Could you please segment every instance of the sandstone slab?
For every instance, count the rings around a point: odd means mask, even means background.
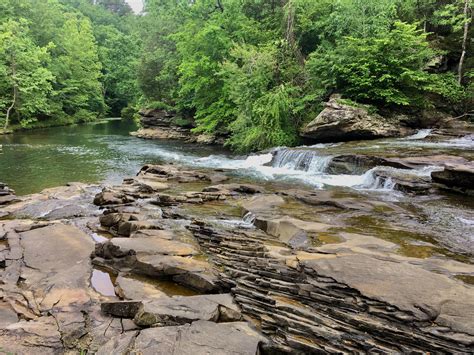
[[[259,345],[266,340],[254,330],[246,323],[239,322],[231,323],[217,323],[205,321],[197,321],[189,324],[173,327],[163,327],[146,329],[141,331],[135,341],[134,350],[144,355],[158,354],[193,355],[202,354],[225,355],[231,354],[240,355],[254,355],[258,353]]]
[[[143,308],[139,311],[135,317],[135,323],[141,326],[151,326],[156,324],[165,325],[179,325],[192,322],[198,320],[204,320],[217,322],[221,316],[221,309],[224,308],[228,311],[225,312],[226,316],[232,315],[231,319],[226,320],[238,321],[241,317],[239,309],[234,303],[231,294],[217,294],[215,295],[178,296],[150,301],[143,304]]]

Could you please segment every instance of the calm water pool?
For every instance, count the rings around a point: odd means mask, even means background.
[[[63,185],[68,182],[77,181],[89,183],[106,182],[120,182],[125,176],[134,175],[144,163],[157,163],[176,160],[185,155],[191,160],[195,157],[207,156],[215,152],[216,148],[173,142],[148,141],[130,136],[129,132],[136,130],[136,124],[132,121],[120,120],[108,120],[97,123],[44,129],[17,133],[5,136],[0,136],[0,144],[4,145],[0,156],[0,181],[5,182],[20,195],[38,192],[45,188]]]

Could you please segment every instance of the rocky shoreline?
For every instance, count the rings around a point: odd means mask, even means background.
[[[303,141],[312,143],[349,141],[360,140],[370,140],[395,137],[405,137],[411,135],[420,129],[430,128],[437,130],[432,135],[448,136],[452,135],[459,136],[467,135],[472,133],[472,125],[466,122],[458,120],[444,113],[432,110],[427,110],[410,114],[393,112],[384,116],[371,111],[369,107],[345,100],[338,94],[333,94],[325,105],[323,110],[310,122],[302,128],[299,135]],[[224,145],[227,135],[196,134],[191,130],[196,127],[194,121],[190,118],[185,119],[179,116],[175,112],[162,109],[143,109],[139,111],[141,128],[130,134],[137,137],[146,139],[177,140],[193,143],[216,145]]]
[[[190,143],[196,143],[214,145],[224,145],[225,137],[219,137],[208,134],[193,134],[192,130],[195,126],[193,121],[189,119],[184,119],[176,115],[174,112],[161,109],[144,109],[139,112],[141,128],[134,132],[131,132],[131,135],[139,138],[148,139],[175,140],[184,141]]]
[[[361,231],[350,226],[353,221],[376,218],[392,224],[395,233],[404,233],[396,223],[410,223],[416,230],[414,211],[392,203],[333,192],[285,188],[243,181],[224,170],[192,170],[172,165],[147,165],[134,177],[125,179],[121,185],[103,186],[75,183],[19,198],[4,184],[0,184],[0,350],[8,353],[29,354],[44,353],[151,354],[230,354],[300,354],[330,352],[474,352],[474,269],[472,255],[454,259],[443,255],[442,247],[426,242],[407,245],[405,240],[382,238],[371,232],[370,221]],[[447,166],[433,178],[445,188],[465,189],[472,176],[469,166]],[[403,164],[416,165],[414,160],[406,159]],[[340,159],[337,164],[350,164]]]

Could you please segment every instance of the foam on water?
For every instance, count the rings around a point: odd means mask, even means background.
[[[236,171],[240,174],[268,181],[275,180],[294,182],[301,182],[319,189],[328,186],[348,187],[358,189],[393,190],[395,184],[389,179],[381,179],[374,174],[376,168],[372,169],[361,175],[351,174],[328,174],[326,170],[331,161],[332,156],[321,155],[316,151],[308,149],[296,149],[278,148],[274,152],[234,159],[223,155],[214,155],[198,158],[189,155],[163,152],[161,149],[157,154],[178,162],[195,167],[208,168],[222,168]]]
[[[474,133],[466,136],[442,141],[423,141],[422,139],[418,138],[415,139],[407,137],[403,139],[394,140],[384,142],[384,144],[397,145],[404,146],[408,145],[416,147],[433,148],[449,148],[467,150],[474,150]]]
[[[420,129],[414,134],[410,136],[404,138],[402,139],[409,140],[414,140],[423,139],[429,136],[432,131],[432,129]]]

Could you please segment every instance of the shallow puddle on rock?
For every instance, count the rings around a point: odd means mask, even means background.
[[[352,233],[368,235],[392,242],[400,246],[398,253],[404,256],[418,258],[428,258],[436,254],[440,254],[457,261],[470,263],[470,259],[468,256],[455,253],[442,246],[435,240],[433,236],[423,233],[404,230],[397,227],[391,227],[390,224],[373,216],[353,216],[346,221],[352,226],[340,229],[343,231]]]
[[[183,286],[176,283],[171,280],[159,278],[155,278],[143,275],[131,274],[127,274],[129,275],[124,275],[125,277],[146,283],[165,293],[166,295],[171,296],[190,296],[199,295],[200,293],[192,289]]]
[[[322,244],[333,244],[340,243],[344,241],[341,237],[336,234],[330,233],[318,233],[318,234],[315,240],[315,244],[321,245]]]
[[[305,203],[292,198],[285,198],[285,203],[275,208],[276,214],[285,215],[305,221],[314,222],[324,222],[321,218],[321,214],[328,212],[333,212],[338,209],[333,207],[327,206],[319,206],[309,205]]]
[[[424,259],[428,258],[436,254],[441,253],[438,247],[427,245],[419,245],[407,243],[401,243],[401,247],[398,251],[399,254],[409,257]]]
[[[91,280],[91,285],[95,291],[99,293],[104,296],[112,297],[116,296],[115,291],[112,275],[105,271],[95,267],[92,271]]]

